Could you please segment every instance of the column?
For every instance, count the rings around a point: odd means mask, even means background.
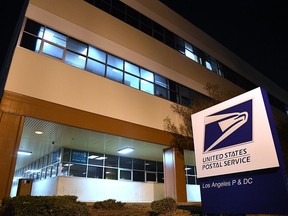
[[[169,148],[164,150],[163,162],[164,166],[164,182],[165,196],[168,197],[174,198],[177,202],[187,202],[186,184],[185,169],[184,155],[183,150],[180,150],[176,148]]]
[[[10,196],[10,192],[12,184],[13,178],[16,162],[19,145],[24,122],[24,117],[2,112],[0,110],[0,169],[0,200],[6,196]]]

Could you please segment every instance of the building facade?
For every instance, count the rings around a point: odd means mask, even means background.
[[[178,150],[171,147],[172,135],[164,130],[164,119],[168,116],[177,124],[182,123],[171,110],[171,105],[176,103],[187,107],[193,103],[193,98],[210,96],[204,87],[209,83],[215,84],[226,90],[241,93],[260,85],[268,91],[273,108],[279,117],[285,115],[288,102],[288,94],[230,51],[178,15],[159,1],[121,0],[30,0],[11,63],[0,106],[0,147],[3,153],[1,171],[4,175],[0,190],[1,198],[5,196],[16,196],[19,178],[33,179],[31,195],[59,195],[72,194],[78,196],[81,201],[94,201],[112,198],[123,201],[139,202],[152,201],[168,196],[175,198],[178,202],[201,202],[195,167],[194,153],[190,150],[184,150],[184,154],[179,154]],[[19,155],[20,151],[29,155]],[[130,148],[130,152],[121,152]]]

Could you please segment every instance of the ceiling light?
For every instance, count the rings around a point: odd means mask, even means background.
[[[107,159],[107,157],[97,157],[96,160],[103,160]]]
[[[87,158],[90,159],[94,159],[100,157],[96,155],[91,155]]]
[[[35,131],[35,134],[42,135],[44,133],[41,131]]]
[[[18,150],[18,155],[30,155],[33,153],[30,151]]]
[[[125,147],[120,149],[119,148],[118,153],[122,154],[126,154],[130,153],[134,151],[134,148],[130,147]]]

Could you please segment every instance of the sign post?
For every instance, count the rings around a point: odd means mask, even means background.
[[[267,94],[262,88],[257,88],[253,90],[214,106],[192,115],[193,134],[195,147],[196,164],[198,181],[200,184],[203,213],[252,214],[288,214],[288,193],[287,176],[285,172],[285,166]]]

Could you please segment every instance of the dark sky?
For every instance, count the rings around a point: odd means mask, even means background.
[[[281,0],[200,0],[160,0],[164,3],[198,27],[236,54],[284,89],[288,92],[288,8],[285,1]]]

